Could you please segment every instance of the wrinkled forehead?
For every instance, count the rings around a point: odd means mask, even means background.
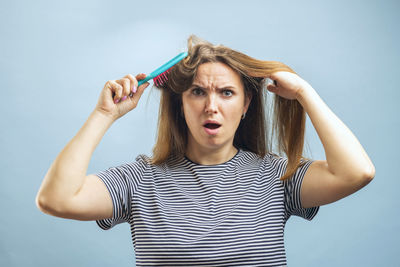
[[[214,88],[214,87],[218,88],[228,86],[234,86],[239,88],[243,86],[242,81],[240,76],[237,72],[227,65],[223,63],[219,62],[207,62],[209,63],[204,63],[199,66],[197,70],[196,75],[193,81],[193,84],[196,84],[206,88]]]

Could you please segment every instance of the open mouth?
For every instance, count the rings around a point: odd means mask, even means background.
[[[220,127],[222,125],[215,123],[208,123],[204,124],[204,127],[210,129],[216,129]]]

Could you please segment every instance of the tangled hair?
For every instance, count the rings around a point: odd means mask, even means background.
[[[224,46],[211,44],[192,35],[188,39],[188,56],[172,68],[168,76],[168,81],[159,87],[162,93],[160,102],[157,138],[153,151],[152,164],[160,164],[164,162],[171,156],[181,156],[185,155],[188,138],[188,128],[184,118],[181,114],[182,98],[182,93],[190,87],[195,79],[198,68],[201,64],[211,62],[222,62],[237,72],[240,76],[245,88],[245,95],[252,97],[245,119],[241,121],[235,134],[233,145],[237,148],[252,152],[263,158],[271,150],[272,136],[277,135],[278,149],[281,155],[283,151],[287,155],[288,161],[286,172],[280,179],[285,180],[291,177],[299,166],[305,163],[301,162],[303,149],[306,117],[303,108],[297,100],[291,100],[275,95],[273,113],[272,129],[271,138],[267,127],[270,122],[266,116],[264,107],[266,103],[265,85],[266,77],[277,71],[286,71],[295,73],[291,68],[280,62],[258,60]]]

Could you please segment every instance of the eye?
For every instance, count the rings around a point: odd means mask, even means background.
[[[233,91],[231,90],[225,89],[227,90],[223,90],[222,93],[224,96],[229,97],[233,95]]]
[[[193,95],[198,96],[204,95],[204,91],[200,88],[196,87],[197,88],[192,89],[192,91],[191,91]]]

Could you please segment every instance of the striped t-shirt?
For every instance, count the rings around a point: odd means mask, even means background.
[[[224,163],[216,165],[200,165],[191,161],[187,157],[171,158],[161,165],[153,165],[149,163],[149,158],[143,155],[138,156],[135,161],[97,173],[98,177],[104,182],[110,193],[113,204],[113,218],[95,221],[104,231],[122,222],[129,222],[135,253],[137,266],[286,266],[284,242],[284,225],[292,214],[310,220],[317,214],[319,207],[303,209],[300,202],[300,188],[305,173],[312,161],[308,160],[298,169],[291,179],[284,182],[279,179],[286,171],[287,159],[270,153],[262,158],[253,153],[240,149],[232,159]]]

